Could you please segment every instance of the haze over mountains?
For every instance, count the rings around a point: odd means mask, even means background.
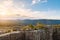
[[[60,24],[60,20],[54,20],[48,19],[50,20],[46,19],[33,19],[35,20],[28,19],[22,20],[16,19],[18,20],[0,20],[0,25],[8,25],[6,24],[11,25],[20,25],[20,24],[24,25],[33,24],[34,25],[38,23],[47,24],[49,25],[54,24]]]

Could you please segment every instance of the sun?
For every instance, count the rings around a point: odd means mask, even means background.
[[[2,12],[4,13],[1,13],[1,16],[6,16],[6,13]]]
[[[0,17],[5,17],[7,14],[5,10],[0,10]]]
[[[5,0],[1,3],[0,4],[0,18],[6,18],[11,17],[12,13],[12,5],[13,7],[12,3],[13,4],[12,0]]]

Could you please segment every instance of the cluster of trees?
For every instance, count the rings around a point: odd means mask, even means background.
[[[38,24],[34,25],[31,24],[21,28],[23,30],[37,30],[42,29],[47,30],[48,29],[47,26],[51,27],[52,28],[60,28],[60,24],[50,25],[43,24],[41,23],[36,23]]]
[[[55,24],[57,25],[52,25],[53,28],[60,28],[60,24]]]
[[[44,24],[38,23],[35,25],[30,24],[26,26],[21,28],[23,30],[33,30],[44,29],[48,29],[44,26],[47,26]]]
[[[36,25],[28,24],[30,25],[22,26],[23,27],[17,26],[19,27],[15,26],[17,27],[13,26],[15,27],[11,26],[9,26],[11,27],[7,29],[10,29],[6,31],[8,32],[21,30],[37,30],[42,29],[47,30],[48,28],[47,29],[48,26],[46,24],[38,23]],[[60,24],[56,24],[54,25],[50,25],[50,27],[55,28],[60,28]]]

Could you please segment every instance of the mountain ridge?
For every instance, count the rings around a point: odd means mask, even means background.
[[[11,24],[17,25],[21,25],[19,24],[26,25],[33,24],[34,25],[38,23],[46,24],[49,25],[56,24],[60,24],[60,20],[56,20],[46,19],[39,19],[33,20],[29,19],[21,20],[17,19],[19,20],[0,20],[0,24],[3,24],[5,21],[5,24],[9,24],[13,25]]]

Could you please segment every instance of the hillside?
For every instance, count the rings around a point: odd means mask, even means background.
[[[27,20],[0,20],[0,25],[26,25],[31,24],[35,25],[37,23],[48,24],[48,25],[55,24],[60,24],[60,20],[49,20],[45,19],[33,20],[25,19]]]

